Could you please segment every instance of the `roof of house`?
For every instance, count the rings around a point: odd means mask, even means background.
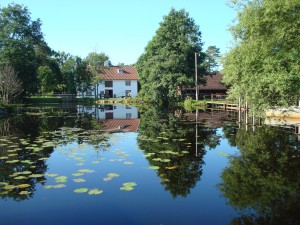
[[[111,119],[103,120],[104,130],[110,133],[129,132],[137,132],[138,128],[139,128],[140,120],[140,119],[135,118],[137,119]]]
[[[227,90],[227,88],[222,81],[222,74],[218,72],[219,73],[217,73],[213,75],[206,75],[203,77],[206,81],[206,84],[202,85],[198,85],[200,90]]]
[[[135,67],[136,66],[111,66],[107,67],[101,68],[101,72],[99,74],[102,80],[138,80],[138,73]]]

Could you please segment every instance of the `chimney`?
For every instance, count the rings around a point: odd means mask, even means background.
[[[109,61],[105,61],[104,63],[104,67],[108,67],[112,66],[111,62]]]

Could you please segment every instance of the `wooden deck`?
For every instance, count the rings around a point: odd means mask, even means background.
[[[216,109],[233,110],[239,110],[239,105],[236,103],[221,102],[220,100],[220,102],[216,101],[208,101],[210,102],[206,102],[206,104],[207,108],[212,109]],[[244,110],[244,108],[241,108],[241,110]]]

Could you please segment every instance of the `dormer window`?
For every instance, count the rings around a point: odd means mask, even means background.
[[[124,74],[124,70],[122,69],[118,69],[118,74]]]

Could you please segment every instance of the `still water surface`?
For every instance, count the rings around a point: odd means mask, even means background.
[[[299,224],[300,149],[298,138],[291,129],[263,126],[256,127],[255,131],[237,125],[234,114],[228,113],[210,113],[206,112],[188,113],[178,110],[163,112],[151,107],[139,111],[135,107],[117,105],[113,106],[80,106],[67,110],[40,110],[0,121],[0,225],[48,225],[111,224],[146,225],[241,224]]]

